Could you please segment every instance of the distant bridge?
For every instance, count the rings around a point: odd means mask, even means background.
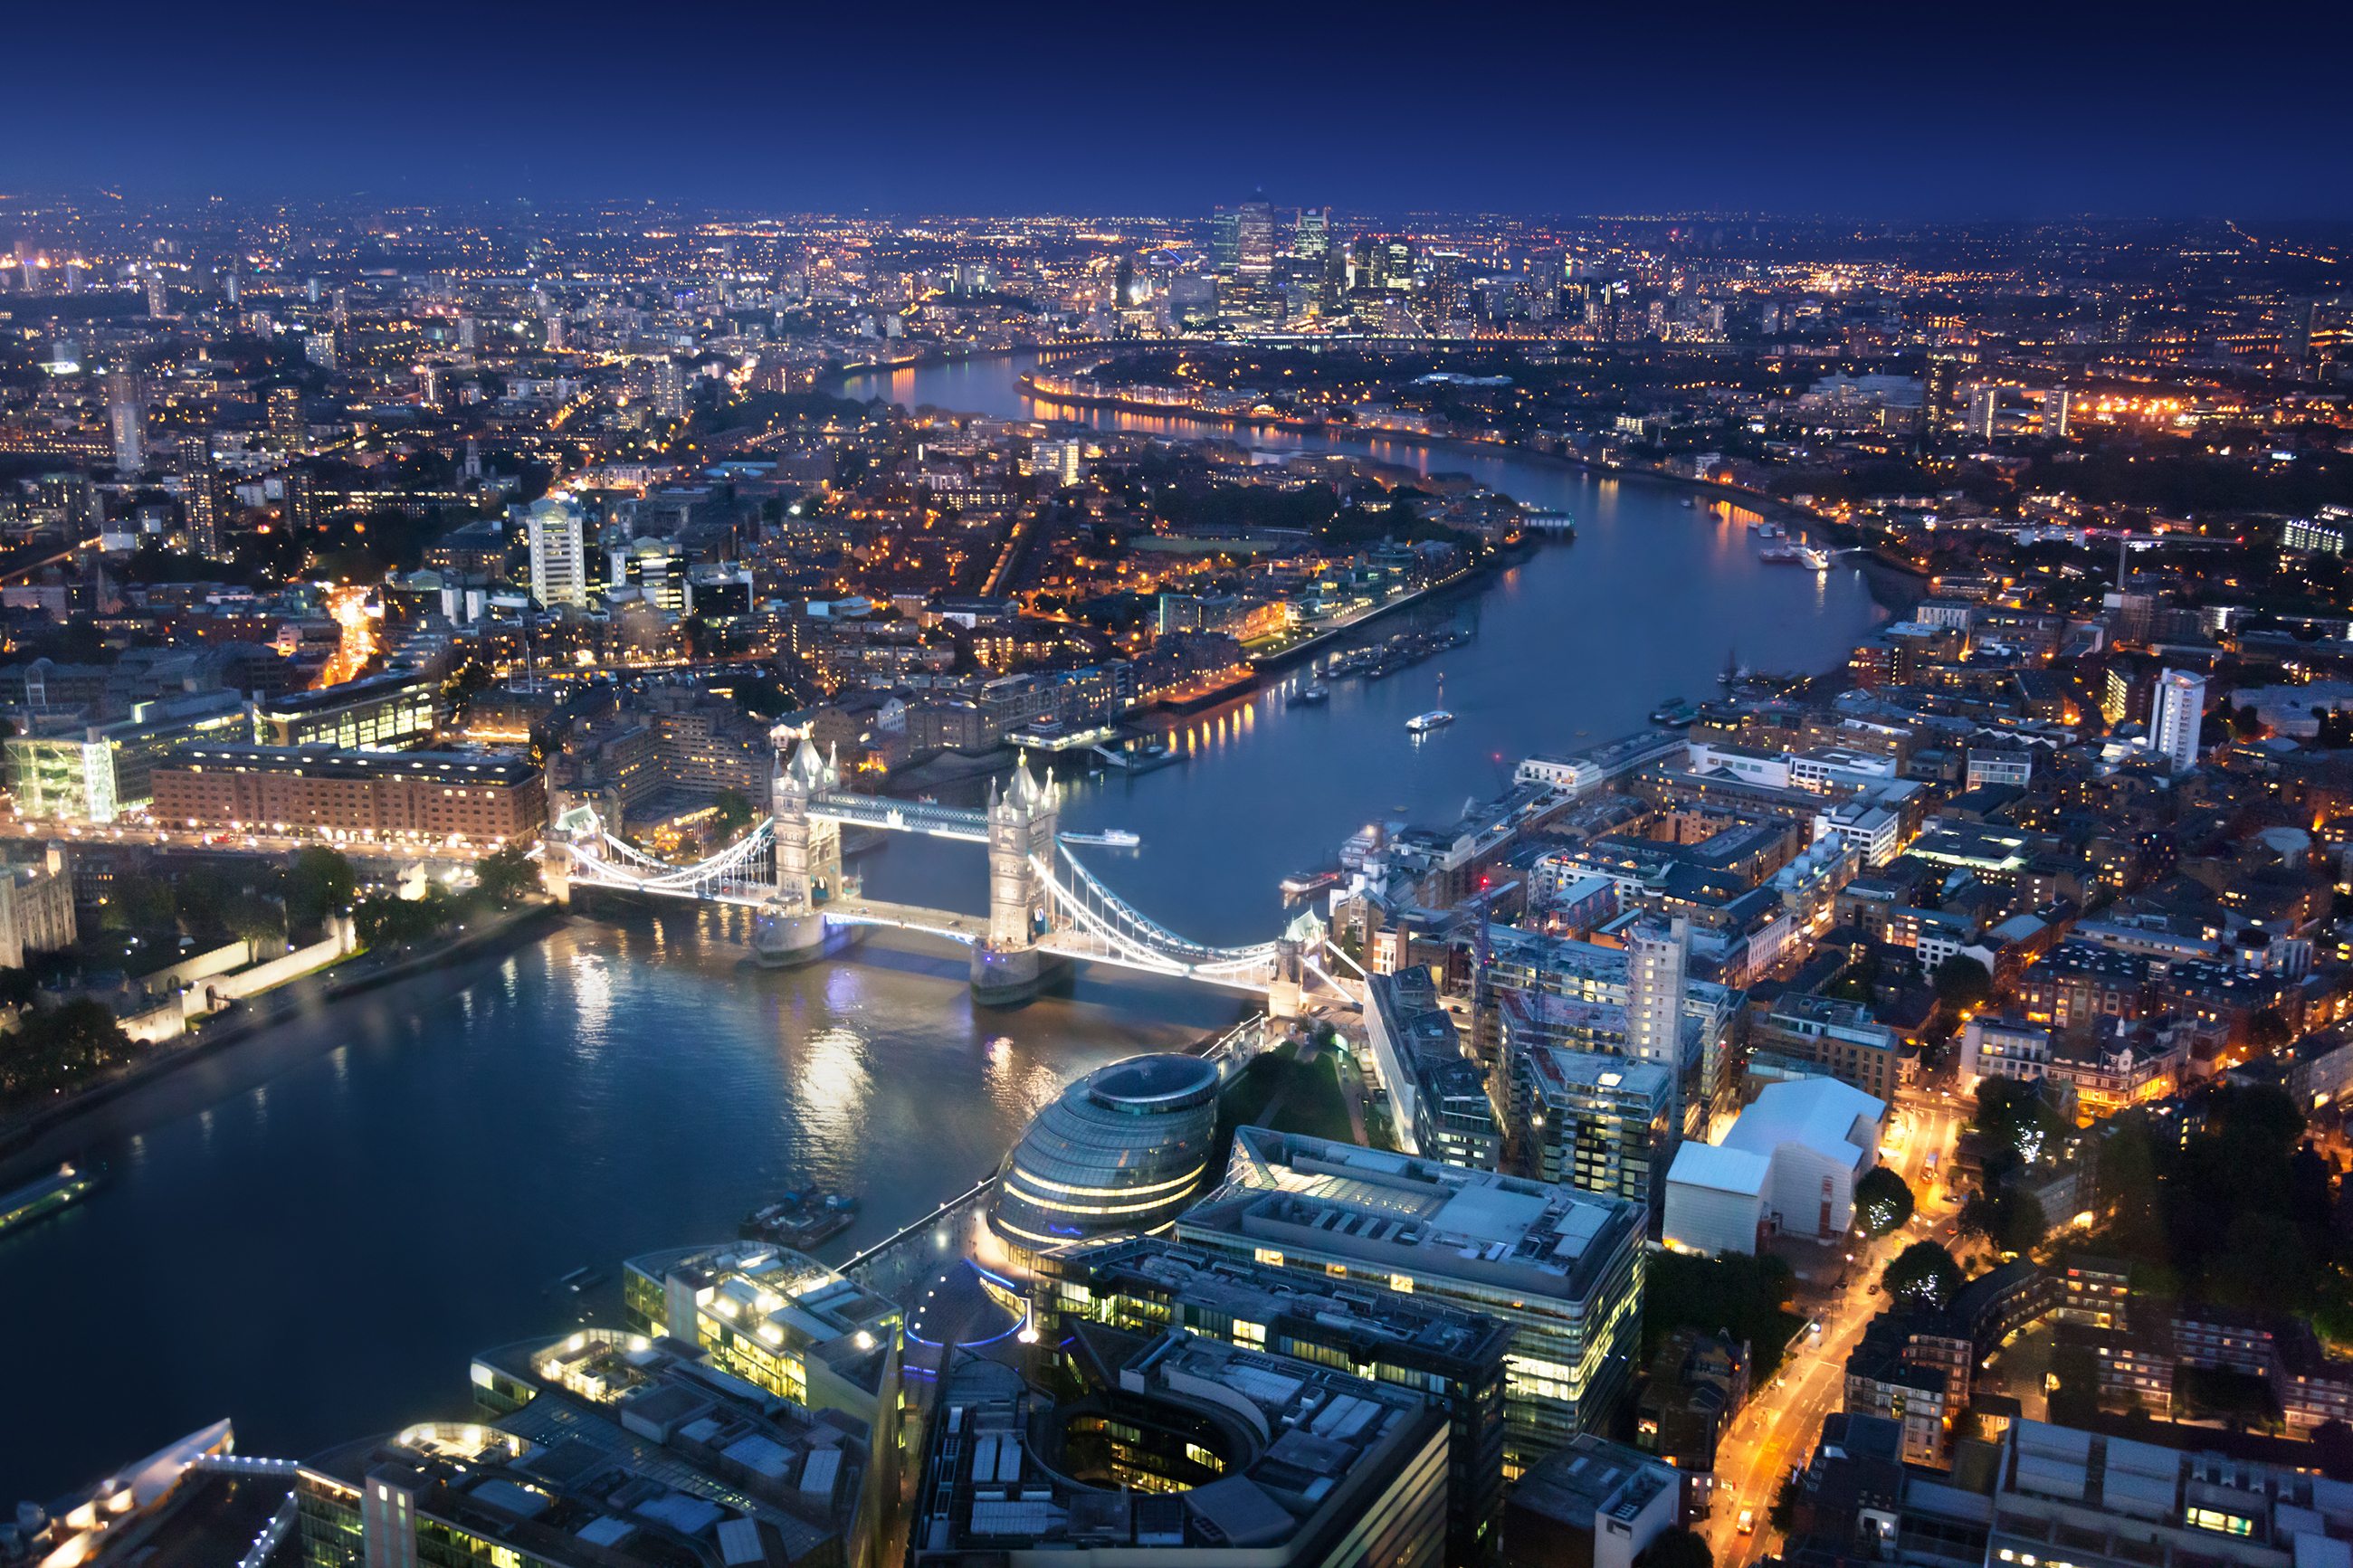
[[[1353,1002],[1357,993],[1321,965],[1327,933],[1312,914],[1302,916],[1276,940],[1234,948],[1194,942],[1156,922],[1112,892],[1061,841],[1053,791],[1021,764],[984,811],[884,799],[842,789],[838,765],[804,739],[788,761],[781,751],[771,793],[776,810],[738,842],[691,866],[674,866],[649,857],[616,836],[584,805],[561,813],[544,855],[550,882],[741,905],[758,910],[753,945],[762,963],[780,966],[814,961],[839,948],[843,927],[882,926],[920,931],[969,945],[975,994],[985,1002],[1012,1002],[1033,995],[1049,964],[1082,961],[1207,982],[1268,995],[1270,1011],[1288,1016],[1315,984]],[[978,915],[867,899],[842,868],[839,835],[844,826],[981,844],[989,851],[990,909]]]

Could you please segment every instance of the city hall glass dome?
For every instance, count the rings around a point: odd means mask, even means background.
[[[1036,1251],[1110,1234],[1155,1231],[1168,1226],[1212,1178],[1208,1167],[1214,1138],[1220,1076],[1213,1063],[1185,1055],[1157,1054],[1127,1058],[1077,1079],[1036,1116],[1002,1164],[989,1217],[994,1230],[1020,1249]]]

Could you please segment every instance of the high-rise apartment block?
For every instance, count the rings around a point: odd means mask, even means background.
[[[278,387],[269,392],[267,405],[270,445],[276,449],[290,457],[307,451],[308,445],[301,390],[293,387]]]
[[[576,502],[548,497],[532,504],[527,513],[531,595],[543,606],[586,605],[587,582],[585,564],[585,514]]]
[[[2204,678],[2192,672],[2168,668],[2158,682],[2149,732],[2149,744],[2154,751],[2169,760],[2177,775],[2195,770],[2199,760],[2199,736],[2203,719],[2206,683]]]

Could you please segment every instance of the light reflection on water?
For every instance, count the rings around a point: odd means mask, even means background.
[[[103,1151],[114,1179],[82,1206],[0,1241],[0,1281],[41,1286],[0,1290],[0,1342],[46,1347],[12,1363],[9,1404],[39,1419],[0,1424],[0,1479],[26,1496],[51,1496],[226,1414],[236,1420],[241,1451],[290,1456],[430,1415],[465,1415],[469,1356],[568,1321],[541,1286],[584,1263],[609,1273],[637,1251],[733,1237],[738,1217],[793,1183],[810,1179],[861,1195],[860,1222],[819,1252],[844,1258],[991,1171],[1031,1113],[1071,1078],[1128,1054],[1179,1046],[1232,1022],[1241,1005],[1234,994],[1085,972],[1071,995],[998,1014],[972,1008],[964,950],[895,934],[874,937],[848,962],[765,973],[722,934],[744,930],[689,908],[572,923],[506,959],[359,996],[292,1026],[273,1078],[209,1103],[191,1102]],[[195,1101],[200,1068],[164,1082]]]

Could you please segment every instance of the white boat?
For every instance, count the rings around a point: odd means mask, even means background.
[[[1455,715],[1449,710],[1439,709],[1418,715],[1408,721],[1406,727],[1411,731],[1419,733],[1433,731],[1454,721]]]
[[[1140,846],[1140,836],[1129,830],[1112,828],[1095,834],[1066,833],[1058,836],[1062,843],[1125,847]]]
[[[1805,565],[1813,570],[1821,571],[1829,569],[1834,561],[1831,552],[1808,546],[1798,546],[1797,552]]]

